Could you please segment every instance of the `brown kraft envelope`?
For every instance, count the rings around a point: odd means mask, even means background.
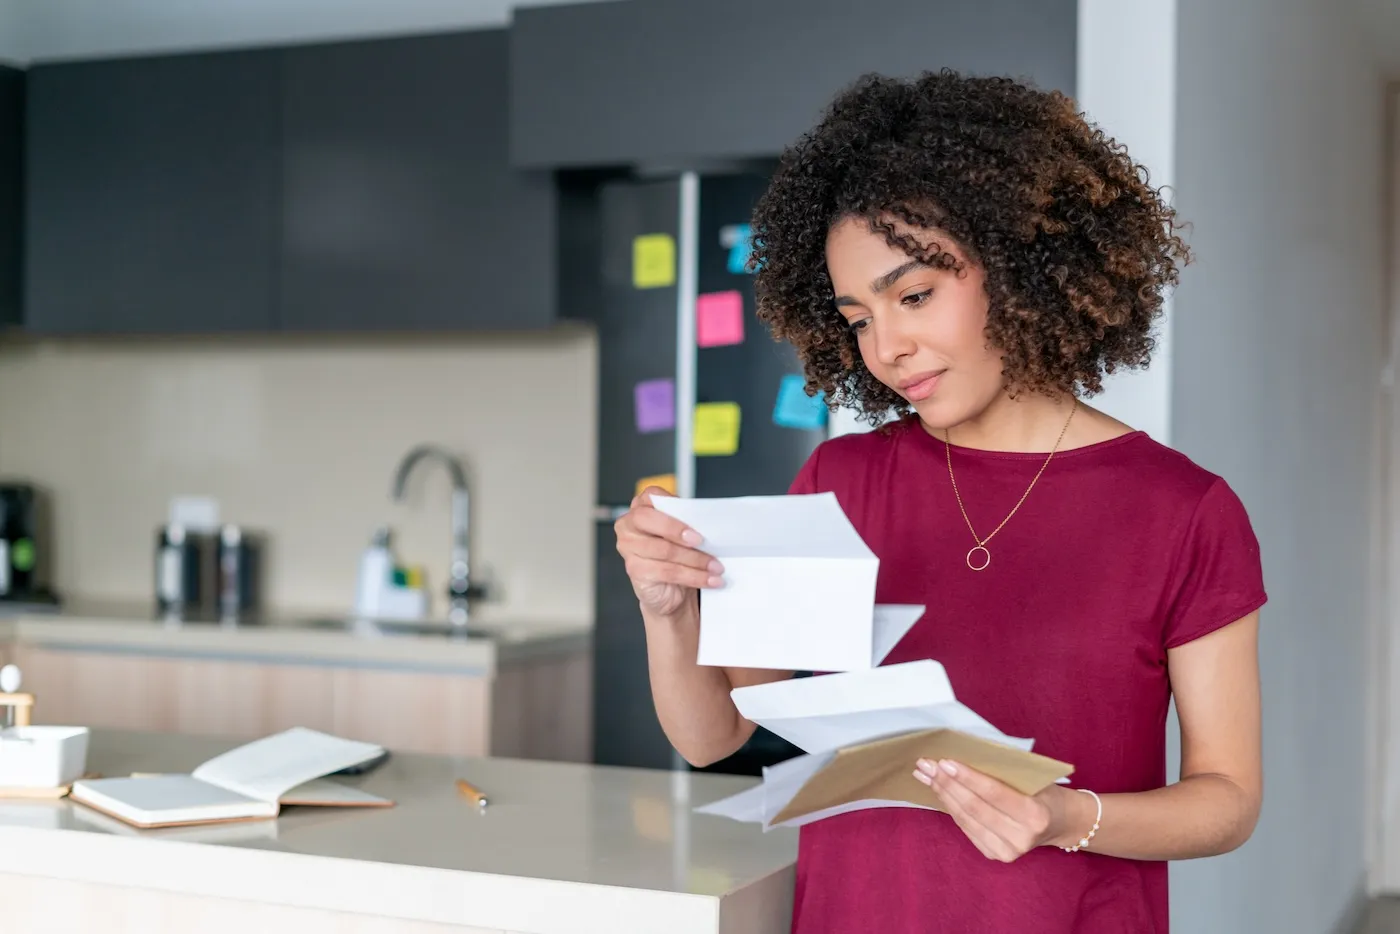
[[[944,810],[936,792],[912,776],[919,758],[935,761],[949,759],[996,778],[1024,794],[1032,795],[1073,772],[1071,764],[952,730],[935,729],[876,740],[840,749],[831,762],[811,777],[773,820],[774,824],[836,806],[865,799],[891,800]]]

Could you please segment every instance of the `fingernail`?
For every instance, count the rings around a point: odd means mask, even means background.
[[[722,564],[717,560],[712,559],[708,566],[708,570],[713,574],[718,575],[723,573],[724,569]]]
[[[699,545],[704,540],[698,533],[691,529],[687,529],[682,532],[681,539],[687,544],[693,546]]]
[[[920,758],[916,763],[917,768],[923,772],[930,773],[934,770],[934,766],[929,760]]]
[[[923,772],[919,770],[915,770],[912,774],[916,779],[925,784],[931,786],[932,782],[931,778]]]
[[[953,763],[946,760],[940,761],[940,766],[944,772],[951,776],[957,775],[957,770]]]
[[[708,579],[708,586],[711,588],[721,588],[723,585],[723,579],[717,576],[713,576]]]

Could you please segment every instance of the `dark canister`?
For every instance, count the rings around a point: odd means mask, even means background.
[[[238,525],[226,524],[220,528],[217,540],[217,611],[221,619],[246,619],[259,605],[261,546],[261,537]]]
[[[49,537],[51,526],[47,497],[41,489],[29,483],[0,483],[0,600],[35,600],[48,594],[48,558],[51,552]]]
[[[177,522],[160,527],[157,533],[155,570],[155,586],[158,611],[165,615],[199,615],[205,600],[212,596],[213,578],[212,568],[213,550],[210,535],[193,532]]]

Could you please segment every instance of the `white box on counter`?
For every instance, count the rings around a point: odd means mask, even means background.
[[[11,726],[0,731],[0,788],[54,788],[69,785],[85,773],[90,732],[87,727],[65,726]]]

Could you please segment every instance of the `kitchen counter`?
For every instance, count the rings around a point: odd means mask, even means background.
[[[159,618],[150,607],[96,603],[65,606],[56,610],[17,609],[8,613],[0,603],[0,641],[89,652],[284,664],[329,664],[334,666],[491,676],[498,667],[525,660],[565,656],[588,648],[592,630],[576,624],[552,624],[542,621],[469,627],[465,635],[441,623],[377,624],[329,615],[286,615],[236,623]]]
[[[27,610],[0,616],[0,661],[17,663],[23,674],[23,689],[36,694],[35,722],[251,738],[299,725],[428,754],[508,756],[576,761],[592,760],[592,632],[577,625],[550,625],[540,620],[513,625],[496,622],[463,634],[442,624],[417,626],[363,623],[333,616],[272,618],[235,624],[155,618],[150,607],[74,603],[55,611]]]
[[[787,934],[797,853],[795,831],[771,831],[691,812],[693,808],[750,786],[752,778],[488,758],[460,758],[398,754],[369,775],[339,779],[395,800],[397,807],[379,810],[288,808],[277,820],[140,831],[72,802],[0,800],[0,899],[7,933],[24,934],[90,930],[195,931],[297,930],[300,934],[430,934],[504,932],[515,934],[619,934],[623,932]],[[184,771],[235,744],[207,737],[95,731],[88,766],[106,776],[141,771]],[[490,796],[490,806],[479,810],[454,790],[457,777],[467,778]]]

